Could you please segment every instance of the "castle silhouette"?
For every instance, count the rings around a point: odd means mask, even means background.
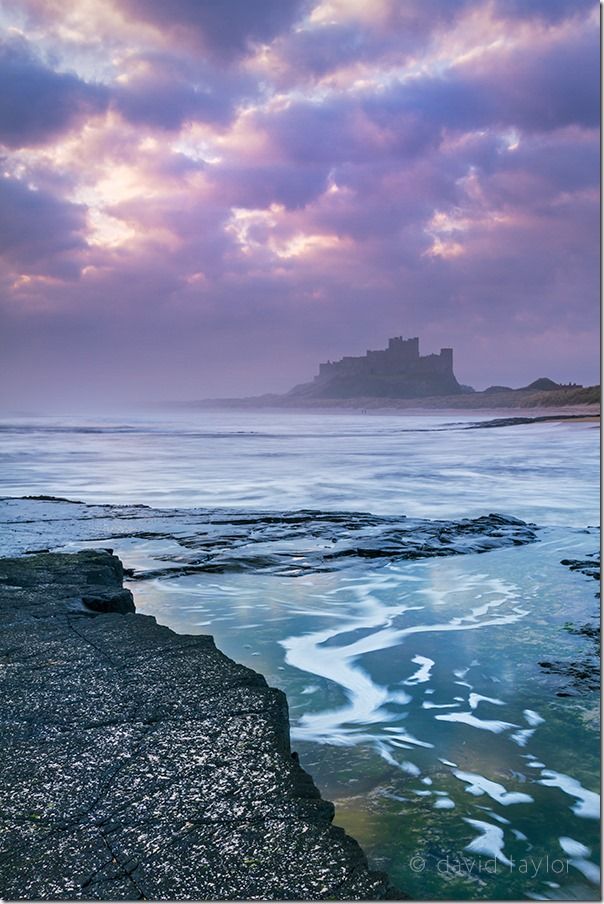
[[[336,362],[328,361],[320,364],[318,373],[311,382],[294,387],[289,394],[296,396],[331,398],[377,397],[394,398],[413,398],[459,394],[467,390],[458,383],[453,371],[453,348],[442,348],[439,354],[419,355],[419,337],[404,339],[400,336],[390,338],[386,349],[374,351],[369,349],[363,357],[346,356]]]

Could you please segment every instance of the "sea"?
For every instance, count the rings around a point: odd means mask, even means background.
[[[597,585],[589,575],[561,563],[593,560],[599,548],[599,430],[595,423],[559,421],[483,427],[497,412],[400,413],[160,410],[107,416],[14,416],[0,419],[0,492],[3,497],[54,496],[90,504],[169,509],[175,523],[193,509],[209,522],[242,517],[264,563],[182,574],[177,571],[131,582],[138,609],[181,633],[212,633],[219,648],[287,692],[293,747],[325,797],[336,803],[335,821],[360,842],[372,866],[385,871],[414,899],[599,899],[599,693],[567,669],[594,658],[594,642],[582,628],[598,619]],[[316,539],[315,524],[331,513],[360,513],[383,517],[459,521],[497,513],[535,524],[536,542],[450,556],[354,558],[331,570],[303,566]],[[178,541],[122,534],[110,543],[129,569],[178,560]],[[55,548],[78,548],[94,541],[78,537],[65,519],[65,535],[55,539]],[[285,552],[289,563],[299,561],[301,568],[270,568],[265,564]],[[349,518],[333,519],[334,544],[349,530]],[[298,512],[306,513],[286,535],[278,529]],[[231,541],[224,531],[225,555]],[[263,534],[254,537],[261,518]]]

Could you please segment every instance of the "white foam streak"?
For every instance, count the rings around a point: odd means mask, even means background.
[[[466,789],[467,792],[477,796],[481,796],[486,793],[490,797],[498,803],[504,806],[520,803],[532,803],[533,799],[530,795],[520,792],[509,792],[503,785],[489,780],[479,774],[469,773],[459,770],[453,770],[453,774],[459,779],[469,785]]]
[[[511,861],[504,855],[504,833],[501,828],[485,822],[464,817],[464,821],[473,827],[479,830],[480,835],[467,845],[464,849],[472,852],[485,855],[496,859],[507,866],[512,866]]]
[[[519,727],[513,723],[495,720],[483,720],[479,719],[470,712],[462,712],[460,713],[451,713],[434,716],[436,720],[442,721],[463,723],[475,728],[489,731],[493,733],[500,733],[510,728]]]
[[[471,710],[475,710],[480,702],[488,702],[495,705],[504,705],[504,702],[496,698],[493,698],[476,693],[473,692],[469,694],[468,700]]]
[[[511,734],[511,738],[521,747],[525,747],[528,742],[535,732],[535,729],[523,729],[518,731]]]
[[[587,857],[591,855],[591,850],[581,843],[567,836],[563,836],[559,838],[559,842],[562,849],[569,857]]]
[[[413,657],[412,662],[419,665],[420,667],[416,672],[404,681],[404,684],[411,685],[428,682],[431,676],[431,669],[435,664],[435,660],[419,655]]]
[[[529,709],[524,709],[523,714],[527,722],[531,727],[535,727],[545,722],[544,718],[534,711]]]
[[[564,836],[559,838],[559,842],[562,849],[569,857],[569,863],[580,872],[591,882],[597,885],[600,885],[600,870],[598,866],[587,859],[591,854],[591,849],[579,842],[569,837]]]
[[[600,796],[586,789],[574,778],[545,768],[541,773],[542,777],[537,783],[550,787],[557,787],[570,796],[577,798],[577,803],[570,808],[578,816],[585,818],[598,819],[600,814]]]
[[[433,624],[414,624],[399,628],[393,626],[394,619],[416,608],[403,605],[399,600],[394,606],[383,603],[373,589],[383,589],[379,577],[374,585],[368,582],[347,588],[359,600],[354,609],[354,616],[343,620],[340,612],[338,624],[301,636],[291,636],[281,641],[287,664],[310,674],[328,679],[343,688],[348,698],[348,703],[342,707],[317,713],[307,713],[293,729],[293,737],[331,744],[334,735],[340,744],[345,736],[349,744],[360,742],[360,737],[346,727],[349,723],[372,724],[383,722],[386,714],[385,704],[392,701],[403,705],[409,702],[401,688],[393,693],[376,683],[358,664],[359,657],[398,645],[412,635],[471,630],[513,623],[523,616],[514,612],[493,616],[482,621],[477,619],[478,611]],[[515,588],[498,579],[489,581],[490,592],[497,595],[497,600],[480,607],[481,613],[515,599]],[[417,653],[412,661],[421,667],[403,683],[412,686],[429,681],[435,661]],[[514,726],[509,723],[485,722],[476,719],[479,726],[495,732]],[[366,635],[350,643],[333,643],[340,636],[353,634],[357,631],[364,631]],[[403,734],[401,741],[424,746],[432,745]]]

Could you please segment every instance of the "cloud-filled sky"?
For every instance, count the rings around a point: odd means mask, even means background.
[[[459,381],[481,388],[492,383],[518,385],[544,375],[563,381],[597,382],[599,328],[599,7],[595,0],[113,0],[13,0],[0,9],[0,145],[0,306],[4,405],[48,405],[238,395],[285,390],[315,374],[319,361],[383,347],[390,335],[418,336],[424,354],[452,344]]]

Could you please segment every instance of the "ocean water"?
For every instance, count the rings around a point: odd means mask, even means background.
[[[284,510],[297,508],[338,509],[439,518],[468,517],[490,511],[510,511],[518,517],[544,523],[580,526],[598,522],[598,431],[594,424],[551,423],[496,429],[468,430],[467,426],[490,418],[484,414],[437,416],[228,412],[204,412],[156,417],[88,418],[53,417],[0,419],[2,484],[4,494],[20,495],[38,491],[89,502]]]
[[[598,432],[593,424],[550,423],[474,430],[471,426],[486,415],[393,415],[203,412],[115,418],[23,418],[0,421],[3,496],[48,494],[86,502],[166,508],[248,513],[252,538],[257,512],[289,513],[301,509],[458,520],[498,512],[536,523],[536,543],[444,559],[358,561],[334,571],[229,570],[222,573],[170,574],[182,551],[177,537],[119,537],[110,542],[129,568],[168,565],[166,575],[132,583],[138,608],[178,631],[211,633],[225,653],[261,672],[289,695],[293,745],[325,796],[336,803],[336,821],[358,839],[373,862],[416,899],[598,898],[599,786],[598,695],[538,666],[541,661],[580,662],[593,648],[575,629],[597,616],[596,582],[560,564],[562,559],[583,559],[598,551]],[[312,541],[312,520],[287,538],[290,556],[303,561]],[[83,544],[65,518],[65,532],[54,541],[67,549]],[[271,538],[262,534],[260,547],[270,554]]]

